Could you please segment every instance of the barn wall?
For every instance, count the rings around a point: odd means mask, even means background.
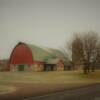
[[[57,71],[64,71],[64,63],[61,61],[60,60],[57,64]]]
[[[44,69],[44,64],[33,64],[35,65],[31,65],[31,71],[43,71]]]
[[[14,72],[18,71],[18,70],[17,66],[16,66],[12,64],[10,66],[10,71]]]
[[[11,64],[10,67],[10,71],[15,72],[19,71],[19,67],[22,67],[18,64],[14,65],[15,64]],[[25,64],[22,64],[24,68],[22,71],[30,71],[30,69],[29,65]]]
[[[44,71],[44,64],[31,64],[33,65],[21,64],[24,66],[24,70],[21,71]],[[10,67],[10,71],[15,72],[19,71],[19,65],[21,68],[20,64],[15,64],[17,65],[11,64]]]
[[[64,68],[59,66],[57,66],[57,71],[64,71]]]

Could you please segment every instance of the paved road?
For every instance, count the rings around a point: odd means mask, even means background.
[[[94,84],[96,85],[92,85],[88,86],[75,89],[69,90],[64,91],[50,94],[36,97],[29,98],[27,99],[23,99],[26,100],[100,100],[100,84]]]

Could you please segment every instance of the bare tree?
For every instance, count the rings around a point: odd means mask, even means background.
[[[73,39],[71,44],[70,45],[72,53],[72,60],[75,65],[83,65],[84,67],[83,66],[84,73],[88,73],[90,70],[90,68],[93,72],[95,68],[95,65],[93,64],[97,64],[96,63],[99,59],[100,53],[99,55],[100,49],[100,43],[98,34],[95,32],[90,31],[88,32],[84,32],[80,34],[78,33],[75,34],[74,39]]]

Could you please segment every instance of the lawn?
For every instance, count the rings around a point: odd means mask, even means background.
[[[0,94],[4,94],[13,92],[17,89],[15,87],[11,86],[4,85],[0,85]]]
[[[49,84],[54,83],[89,83],[94,82],[92,83],[99,82],[100,82],[100,71],[95,71],[97,72],[90,73],[86,75],[83,74],[82,71],[60,71],[62,72],[58,71],[60,72],[56,71],[50,71],[48,72],[0,72],[0,81],[4,81],[17,82],[23,82],[28,83],[26,82],[31,83],[51,83]]]
[[[81,70],[79,71],[56,71],[40,72],[0,72],[0,94],[4,93],[4,92],[9,90],[10,91],[15,89],[14,87],[15,87],[19,88],[18,93],[22,96],[27,94],[27,91],[30,91],[35,92],[31,95],[35,94],[42,93],[44,92],[45,93],[50,91],[51,92],[56,90],[60,90],[76,87],[82,86],[95,83],[100,83],[100,72],[99,70],[95,72],[87,74],[88,75],[84,75],[82,71]],[[26,90],[26,94],[24,94],[25,90],[22,94],[19,93],[22,89],[23,92],[23,89]],[[12,88],[13,86],[13,89]],[[36,91],[33,91],[34,90]]]

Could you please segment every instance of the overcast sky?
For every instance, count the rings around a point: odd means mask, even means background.
[[[28,43],[33,44],[50,47],[55,48],[63,47],[63,44],[64,46],[66,40],[69,41],[74,31],[75,32],[79,32],[92,30],[97,32],[100,33],[100,0],[0,0],[0,58],[7,58],[9,57],[12,50],[16,44],[20,41]]]

